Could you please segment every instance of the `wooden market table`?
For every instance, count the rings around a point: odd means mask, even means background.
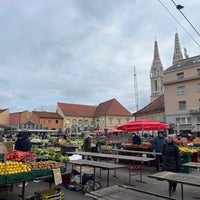
[[[135,154],[144,155],[142,154],[148,155],[157,156],[158,160],[157,158],[158,164],[159,168],[158,166],[158,171],[160,171],[160,165],[162,153],[158,152],[146,151],[130,150],[122,149],[115,149],[117,150],[112,150],[115,151],[118,155],[120,151],[122,153],[128,153]]]
[[[82,167],[85,166],[93,167],[94,171],[94,182],[93,182],[95,185],[95,169],[98,168],[106,170],[108,170],[107,175],[107,187],[109,187],[109,171],[111,170],[115,170],[120,168],[124,168],[126,166],[122,165],[116,164],[105,162],[94,161],[82,159],[78,160],[75,160],[67,161],[67,164],[78,165],[80,166],[80,177],[82,177]],[[82,182],[81,179],[80,182]],[[94,188],[94,185],[93,186]]]
[[[199,171],[200,167],[200,163],[196,162],[190,162],[182,164],[184,166],[198,169]]]
[[[141,163],[148,162],[154,160],[155,160],[155,158],[151,158],[135,156],[122,155],[114,154],[106,154],[100,153],[88,152],[80,151],[76,151],[74,152],[66,152],[64,153],[70,154],[81,155],[85,156],[96,157],[100,159],[101,161],[101,158],[105,158],[114,159],[114,163],[117,164],[117,160],[121,159],[123,160],[136,161]],[[142,177],[142,164],[140,170],[139,176],[140,174],[140,180],[138,181],[143,182]],[[131,175],[129,170],[129,185],[130,183],[130,177]],[[113,172],[115,173],[114,176],[116,176],[116,170]],[[134,175],[133,172],[132,174]],[[134,174],[137,175],[139,174]]]
[[[154,200],[175,199],[173,198],[172,198],[164,196],[158,194],[152,193],[142,190],[136,189],[138,188],[122,185],[114,185],[114,186],[106,188],[101,189],[90,193],[87,193],[86,196],[93,198],[91,199],[102,200],[137,200],[146,199],[150,200],[150,199]]]
[[[183,184],[194,186],[200,187],[200,176],[197,176],[188,174],[178,173],[164,171],[155,174],[149,175],[150,178],[154,178],[159,180],[174,181],[181,184],[181,198],[182,200],[184,199],[183,188]],[[169,196],[171,196],[171,191],[169,191]],[[195,197],[196,199],[200,199],[200,197]]]

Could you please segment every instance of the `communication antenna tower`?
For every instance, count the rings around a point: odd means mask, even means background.
[[[138,111],[139,110],[139,106],[138,95],[138,90],[137,83],[137,79],[135,67],[134,65],[134,84],[135,98],[136,110]]]

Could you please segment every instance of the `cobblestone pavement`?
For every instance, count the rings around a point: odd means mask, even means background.
[[[154,179],[148,177],[148,175],[155,173],[156,173],[155,167],[152,167],[144,166],[143,175],[143,181],[147,183],[142,183],[135,180],[139,178],[139,176],[133,176],[131,182],[134,185],[139,189],[152,192],[157,193],[161,195],[168,196],[168,185],[167,181],[161,181]],[[110,171],[110,187],[111,185],[122,184],[127,184],[128,182],[128,170],[127,168],[117,169],[117,178],[113,176],[113,171]],[[47,182],[34,182],[32,181],[26,186],[25,195],[26,196],[32,195],[35,191],[40,191],[44,189],[48,189],[49,185]],[[76,200],[91,200],[91,198],[85,196],[82,192],[82,191],[75,192],[65,188],[63,185],[59,185],[58,187],[63,189],[65,194],[65,199]],[[184,185],[184,199],[186,200],[195,199],[192,197],[199,197],[200,200],[200,188],[191,186]],[[18,198],[18,194],[22,193],[21,192],[21,188],[17,188],[18,184],[14,184],[13,192],[9,192],[8,198],[6,199],[11,200],[17,200],[21,198]],[[101,186],[102,188],[106,187],[106,179],[107,171],[102,171],[102,178],[100,179]],[[177,199],[181,199],[181,193],[180,184],[178,184],[176,194],[172,196]],[[198,170],[194,170],[193,169],[192,174],[199,176],[200,176],[199,172]],[[98,177],[100,173],[98,169],[96,171],[96,178],[98,179]],[[56,187],[53,184],[52,187]]]

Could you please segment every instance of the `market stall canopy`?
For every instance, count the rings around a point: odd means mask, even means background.
[[[118,130],[122,130],[128,132],[142,131],[147,130],[164,130],[169,129],[169,125],[164,123],[157,122],[152,120],[134,120],[136,121],[132,121],[118,127],[117,128]]]
[[[123,132],[123,130],[115,129],[109,129],[108,132],[110,134],[114,133],[118,133]]]

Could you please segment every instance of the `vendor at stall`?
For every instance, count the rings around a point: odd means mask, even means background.
[[[135,133],[133,133],[132,136],[132,143],[134,144],[141,145],[141,138]]]

